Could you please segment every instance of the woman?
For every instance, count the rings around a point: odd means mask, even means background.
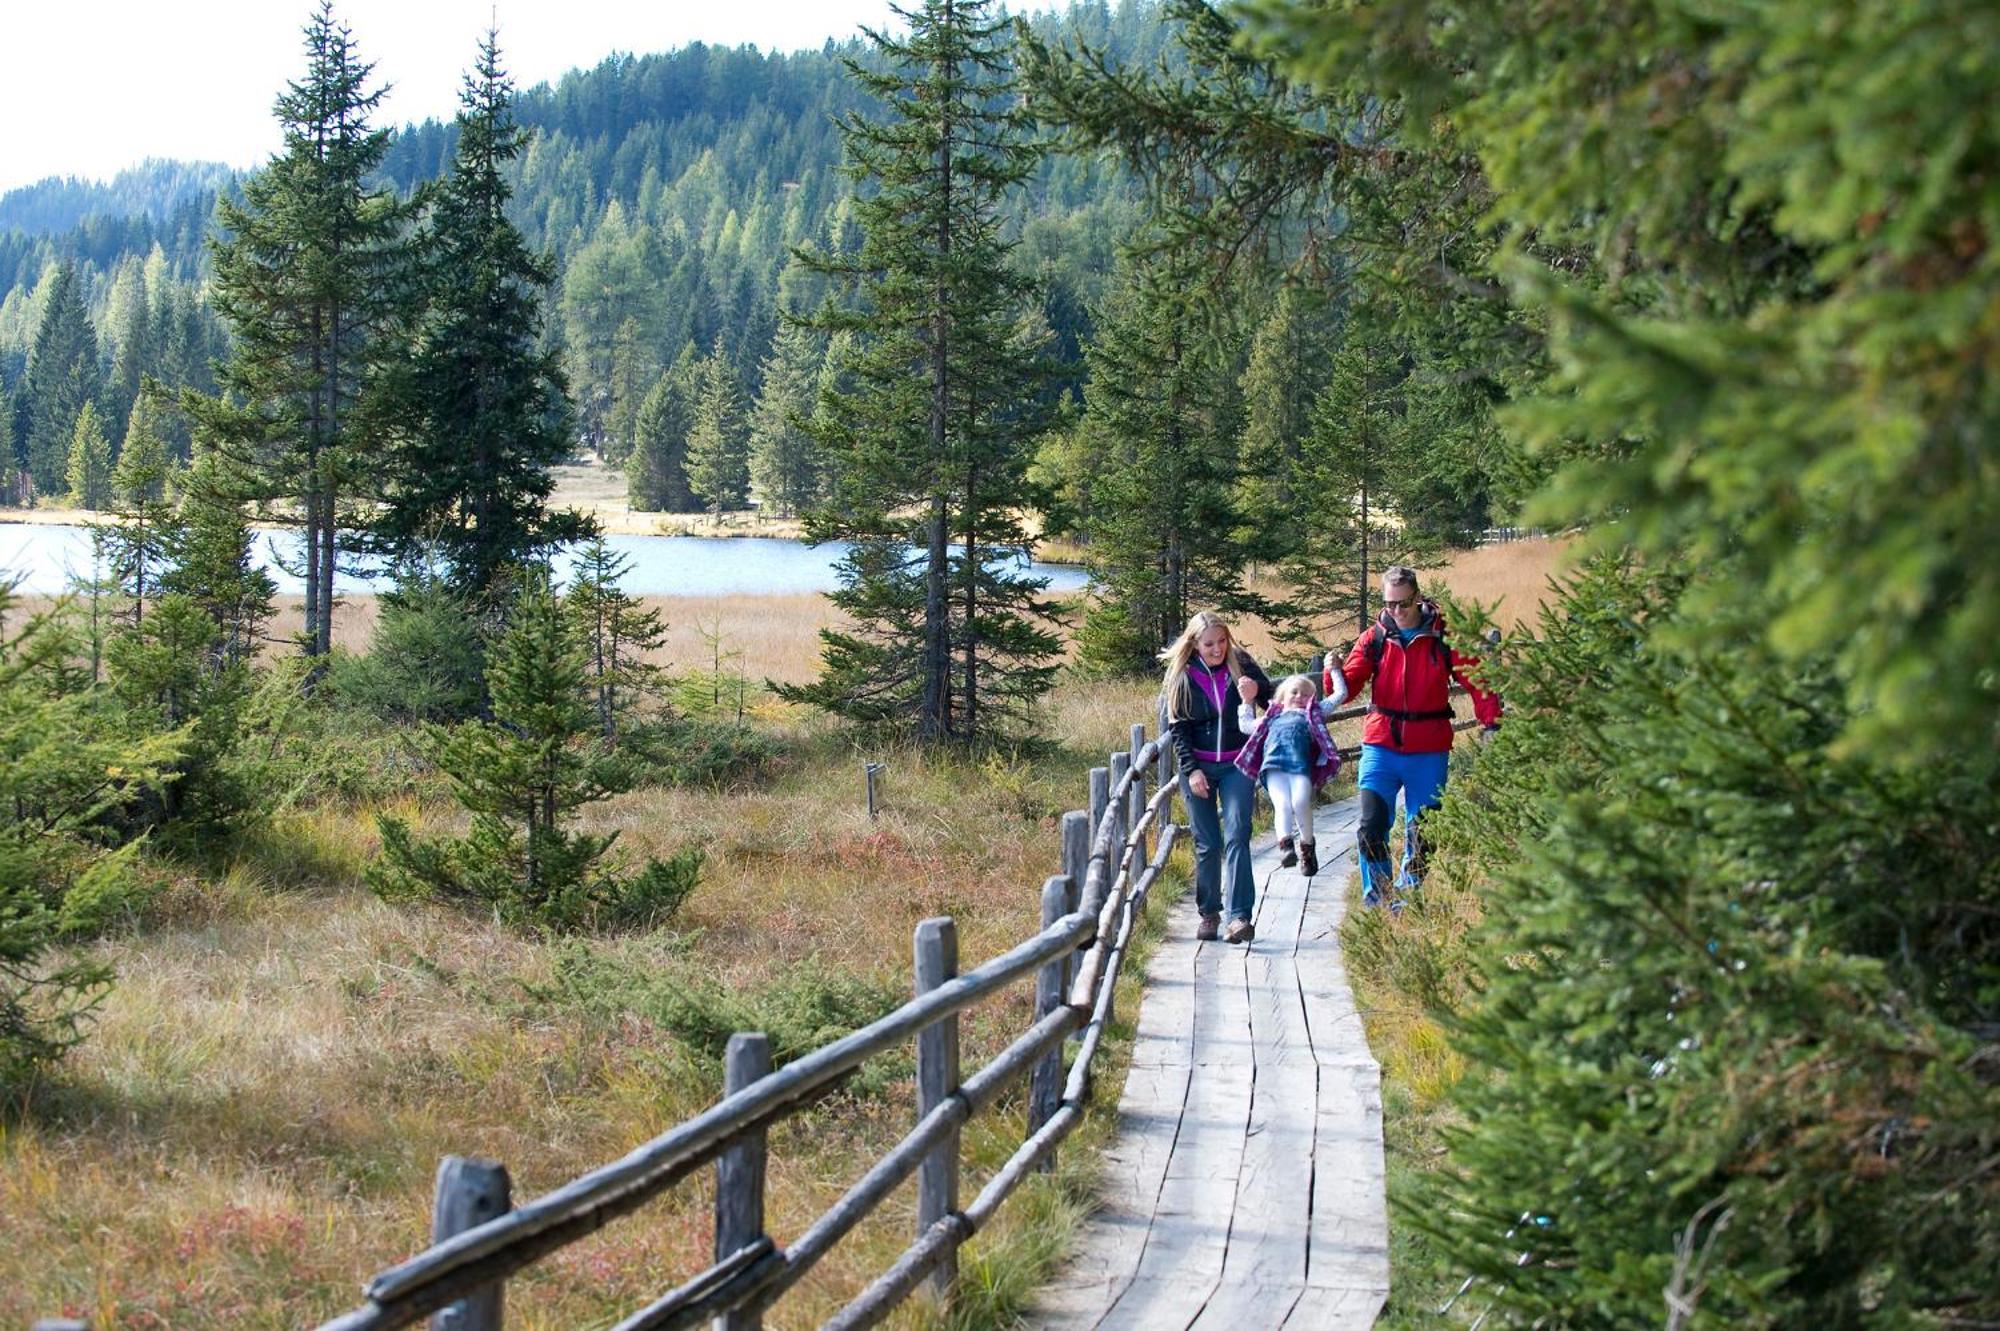
[[[1234,763],[1246,740],[1237,716],[1238,701],[1254,708],[1269,701],[1273,687],[1262,669],[1234,643],[1228,624],[1219,615],[1204,611],[1193,616],[1182,635],[1160,655],[1166,666],[1162,689],[1163,709],[1179,761],[1181,793],[1194,837],[1196,902],[1201,918],[1197,939],[1216,939],[1224,904],[1222,884],[1227,878],[1229,922],[1224,939],[1231,944],[1252,940],[1255,891],[1249,846],[1255,785]]]

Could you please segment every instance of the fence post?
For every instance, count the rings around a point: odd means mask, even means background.
[[[864,761],[864,776],[868,817],[875,819],[878,813],[877,784],[878,777],[885,767],[884,762]]]
[[[959,1085],[959,1015],[954,1011],[917,1035],[917,1114],[919,1122],[953,1093]],[[937,1222],[958,1209],[959,1134],[955,1129],[939,1142],[919,1168],[917,1232],[921,1237]],[[915,993],[920,997],[958,975],[958,954],[955,924],[950,917],[935,917],[920,922],[914,934]],[[948,1252],[928,1280],[935,1298],[947,1300],[957,1276],[957,1253]]]
[[[1093,841],[1108,803],[1111,780],[1109,768],[1091,768],[1089,775],[1089,834]]]
[[[1080,904],[1082,890],[1087,872],[1091,840],[1093,833],[1088,811],[1078,810],[1065,813],[1061,821],[1062,853],[1062,871],[1066,881],[1066,913],[1076,911]],[[1077,965],[1076,951],[1072,950],[1064,956],[1063,980],[1065,991],[1074,977]]]
[[[1128,800],[1127,827],[1135,827],[1143,816],[1147,802],[1146,773],[1142,768],[1135,771],[1132,789]],[[1135,770],[1138,765],[1138,757],[1146,742],[1146,726],[1142,723],[1134,723],[1130,729],[1130,751]],[[1138,863],[1150,861],[1150,852],[1144,839],[1139,844]]]
[[[495,1161],[448,1155],[440,1164],[436,1178],[433,1221],[433,1242],[440,1242],[511,1211],[510,1182],[505,1166]],[[504,1317],[504,1281],[495,1281],[434,1313],[430,1321],[431,1331],[501,1331]]]
[[[1156,761],[1156,787],[1167,785],[1174,777],[1175,754],[1169,738],[1170,728],[1162,723],[1160,730],[1161,745]]]
[[[1107,867],[1108,871],[1114,871],[1123,854],[1124,843],[1131,826],[1126,816],[1130,806],[1129,799],[1114,809],[1109,810],[1115,829],[1111,842],[1111,862]],[[1124,777],[1131,767],[1131,755],[1123,750],[1110,754],[1109,783],[1112,788]]]
[[[718,1263],[764,1234],[764,1200],[767,1151],[766,1132],[761,1128],[745,1135],[718,1157],[716,1167],[714,1258]],[[768,1036],[761,1032],[736,1032],[728,1040],[725,1057],[725,1096],[734,1094],[771,1073],[772,1061]],[[761,1313],[734,1309],[714,1317],[712,1331],[761,1331]]]
[[[1059,1041],[1037,1061],[1031,1073],[1027,1129],[1030,1137],[1052,1118],[1061,1102],[1063,1074],[1063,1043]],[[1035,1019],[1041,1020],[1062,1006],[1067,979],[1066,955],[1052,959],[1037,972]],[[1068,875],[1055,875],[1046,879],[1041,896],[1041,921],[1045,930],[1067,912],[1072,890]],[[1055,1157],[1052,1150],[1040,1166],[1042,1173],[1054,1169]]]

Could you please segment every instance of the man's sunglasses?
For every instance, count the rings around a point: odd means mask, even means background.
[[[1394,610],[1401,610],[1411,607],[1417,599],[1413,596],[1399,599],[1384,598],[1382,602],[1385,609]]]

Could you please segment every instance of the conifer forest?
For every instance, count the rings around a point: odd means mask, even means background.
[[[72,1316],[106,1327],[307,1326],[350,1305],[360,1280],[425,1243],[430,1169],[448,1151],[507,1155],[531,1197],[713,1103],[731,1030],[765,1029],[781,1064],[901,1004],[912,923],[951,913],[976,960],[1029,935],[1057,820],[1132,722],[1154,723],[1163,653],[1204,609],[1228,618],[1274,680],[1343,651],[1380,615],[1383,568],[1418,568],[1506,706],[1498,732],[1456,748],[1423,890],[1399,913],[1354,909],[1339,938],[1383,1072],[1393,1279],[1383,1326],[1956,1328],[2000,1325],[2000,12],[1970,0],[1512,5],[1401,0],[1084,0],[1018,17],[991,0],[906,0],[854,36],[787,53],[691,44],[517,86],[503,22],[467,50],[453,119],[385,124],[370,32],[303,0],[295,64],[266,71],[282,147],[253,169],[165,160],[0,193],[0,556],[16,523],[87,528],[88,557],[55,592],[0,574],[0,1233],[0,1321]],[[918,1326],[1014,1327],[1088,1212],[1117,1091],[979,1256],[978,1295]],[[557,1262],[507,1295],[526,1326],[603,1326],[689,1272],[708,1218],[693,1200],[656,1228]],[[823,595],[638,592],[621,530],[801,541],[832,558]],[[911,1067],[871,1063],[798,1121],[770,1205],[799,1217],[908,1110]],[[805,1287],[800,1326],[844,1304],[884,1241]]]

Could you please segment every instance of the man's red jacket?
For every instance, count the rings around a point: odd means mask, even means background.
[[[1453,734],[1448,689],[1454,677],[1470,691],[1476,717],[1482,725],[1497,725],[1501,715],[1501,700],[1477,686],[1467,672],[1477,668],[1478,659],[1446,646],[1445,624],[1436,606],[1426,600],[1424,618],[1407,647],[1400,641],[1389,611],[1356,641],[1340,669],[1350,697],[1358,697],[1362,687],[1372,682],[1371,705],[1364,727],[1363,742],[1405,753],[1447,752],[1452,746]],[[1323,675],[1323,690],[1332,693],[1334,665],[1329,660]],[[1380,660],[1371,660],[1371,642],[1379,638],[1381,644],[1372,654]]]

